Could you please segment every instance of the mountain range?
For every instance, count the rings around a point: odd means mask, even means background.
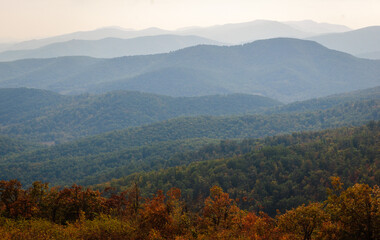
[[[82,31],[46,38],[27,41],[11,44],[4,45],[3,51],[8,50],[27,50],[39,48],[53,43],[64,42],[74,40],[100,40],[106,38],[112,38],[127,39],[139,37],[162,35],[182,35],[180,36],[194,35],[210,39],[216,41],[231,44],[239,44],[265,38],[286,37],[305,37],[325,33],[349,31],[348,27],[341,25],[314,22],[309,20],[305,21],[281,22],[265,20],[258,20],[249,22],[229,24],[206,27],[190,27],[172,31],[155,28],[149,28],[141,30],[126,29],[118,27],[111,27],[101,28],[90,31]]]
[[[139,55],[145,55],[161,53],[165,53],[192,46],[204,44],[211,45],[222,45],[221,43],[201,37],[193,36],[163,35],[159,35],[155,36],[147,36],[128,39],[114,38],[106,38],[99,40],[73,40],[62,42],[53,43],[39,48],[27,50],[17,50],[7,51],[0,53],[0,61],[12,61],[20,59],[33,58],[50,58],[64,56],[88,56],[98,58],[112,58],[124,56]]]
[[[109,59],[98,59],[86,57],[66,57],[47,59],[31,59],[0,63],[0,87],[4,88],[17,87],[27,87],[45,89],[62,93],[105,92],[113,90],[126,90],[139,91],[172,96],[197,96],[218,94],[241,93],[261,95],[285,102],[302,100],[377,86],[380,81],[380,61],[360,59],[344,53],[330,50],[312,41],[282,38],[262,40],[247,44],[232,46],[220,46],[202,45],[188,48],[165,54],[125,57]]]
[[[346,187],[358,183],[370,195],[369,189],[380,182],[379,158],[380,114],[380,60],[373,60],[379,55],[379,27],[375,26],[352,31],[345,26],[309,21],[280,22],[259,20],[252,22],[221,25],[204,28],[193,27],[171,31],[154,28],[138,31],[113,27],[0,46],[0,199],[0,216],[11,228],[1,224],[0,232],[8,233],[15,225],[37,227],[38,237],[42,226],[50,231],[46,221],[58,219],[61,224],[75,228],[84,233],[89,229],[114,232],[112,219],[122,219],[120,226],[130,229],[121,236],[129,237],[149,225],[147,219],[154,215],[153,226],[167,215],[175,228],[166,230],[174,232],[186,225],[190,233],[185,238],[207,238],[203,233],[215,219],[206,222],[200,219],[210,213],[208,206],[221,206],[232,214],[227,219],[240,219],[234,230],[239,231],[247,224],[258,231],[262,224],[271,226],[283,216],[303,209],[328,220],[313,232],[320,237],[344,222],[334,223],[330,219],[342,219],[340,213],[330,217],[322,201],[335,201],[342,183]],[[86,213],[87,206],[107,206],[99,218]],[[197,233],[186,221],[196,219],[201,230]],[[149,237],[169,238],[155,231],[149,231]],[[302,205],[312,201],[322,202],[318,208]],[[4,200],[4,193],[9,190],[16,197]],[[203,207],[202,215],[192,214]],[[96,236],[111,236],[97,231]],[[91,204],[94,196],[100,204]],[[280,211],[288,212],[272,219]],[[361,235],[346,234],[359,239]],[[91,191],[92,186],[102,191]],[[167,191],[166,200],[161,190]],[[55,224],[59,232],[62,226]],[[283,235],[291,238],[297,235]]]

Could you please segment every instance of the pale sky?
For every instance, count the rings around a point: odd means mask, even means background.
[[[0,0],[0,40],[26,40],[63,34],[78,31],[85,31],[107,26],[119,26],[125,28],[141,29],[151,27],[157,27],[170,30],[190,26],[207,26],[219,24],[244,22],[260,19],[282,21],[288,21],[309,19],[319,22],[325,22],[345,25],[354,29],[374,25],[380,25],[380,0]]]

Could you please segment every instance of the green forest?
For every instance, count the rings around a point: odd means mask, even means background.
[[[19,89],[1,89],[4,93],[3,112],[0,116],[0,234],[5,239],[281,239],[365,239],[378,240],[380,235],[379,189],[380,177],[380,97],[379,87],[321,98],[285,104],[256,96],[242,95],[177,98],[123,91],[97,95],[65,96],[43,90]],[[120,116],[108,110],[119,102]],[[163,119],[169,108],[175,118]],[[23,96],[22,101],[10,101],[15,96]],[[115,128],[109,132],[111,117]],[[146,123],[143,116],[153,116]],[[142,105],[132,107],[140,101]]]
[[[355,183],[365,183],[372,186],[380,182],[380,122],[372,122],[364,126],[353,128],[342,128],[317,132],[294,133],[290,135],[285,135],[265,138],[260,140],[224,141],[216,145],[210,145],[195,153],[181,154],[182,157],[198,161],[185,166],[180,166],[144,173],[135,173],[121,179],[113,180],[105,184],[101,184],[100,187],[111,187],[122,190],[128,188],[136,182],[144,193],[153,193],[160,189],[166,191],[173,187],[180,188],[184,197],[188,202],[195,202],[203,196],[208,196],[210,188],[215,185],[221,186],[233,198],[249,198],[246,202],[241,204],[243,208],[257,211],[262,210],[269,214],[275,214],[278,209],[282,211],[313,201],[323,201],[326,197],[325,189],[331,177],[339,176],[347,186],[351,186]],[[204,156],[214,160],[203,160]]]
[[[348,125],[359,125],[371,120],[378,119],[380,115],[379,100],[364,100],[351,103],[345,103],[329,109],[312,112],[262,115],[250,115],[226,117],[203,116],[197,117],[184,117],[132,128],[110,132],[100,135],[93,136],[54,146],[1,157],[0,162],[0,174],[6,179],[18,178],[23,184],[30,184],[34,181],[41,180],[49,182],[54,185],[69,185],[76,182],[83,183],[89,183],[84,178],[99,179],[97,183],[108,181],[112,177],[119,177],[140,170],[153,170],[165,166],[165,162],[177,153],[190,150],[195,150],[208,141],[213,141],[227,139],[238,139],[257,138],[300,131],[325,129]],[[175,161],[170,161],[171,166],[175,166],[189,162]],[[92,180],[90,184],[97,184]]]

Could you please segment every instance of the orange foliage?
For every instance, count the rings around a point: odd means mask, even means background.
[[[108,198],[102,197],[100,192],[74,185],[68,189],[49,188],[47,184],[36,182],[28,190],[23,190],[18,180],[0,181],[0,233],[1,239],[171,239],[242,239],[263,240],[278,239],[283,240],[310,239],[359,239],[378,240],[380,235],[380,191],[378,186],[370,187],[364,184],[358,184],[343,191],[339,178],[333,178],[332,182],[333,188],[330,192],[329,199],[324,203],[314,203],[303,205],[272,218],[263,212],[257,213],[244,211],[239,208],[236,201],[230,198],[228,193],[224,193],[220,187],[215,186],[210,189],[210,196],[205,199],[203,208],[200,214],[187,212],[186,204],[181,200],[181,189],[173,188],[165,194],[160,190],[152,198],[143,199],[136,184],[130,189],[119,194],[113,194]]]

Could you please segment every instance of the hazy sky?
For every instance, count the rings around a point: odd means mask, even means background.
[[[83,30],[92,30],[96,28],[107,26],[119,26],[127,28],[141,29],[151,27],[157,27],[165,29],[174,29],[189,26],[206,26],[219,24],[250,21],[260,19],[283,21],[311,19],[318,22],[326,22],[346,25],[352,28],[358,28],[373,25],[380,25],[380,0],[0,0],[0,41],[15,39],[21,40],[45,37]]]

